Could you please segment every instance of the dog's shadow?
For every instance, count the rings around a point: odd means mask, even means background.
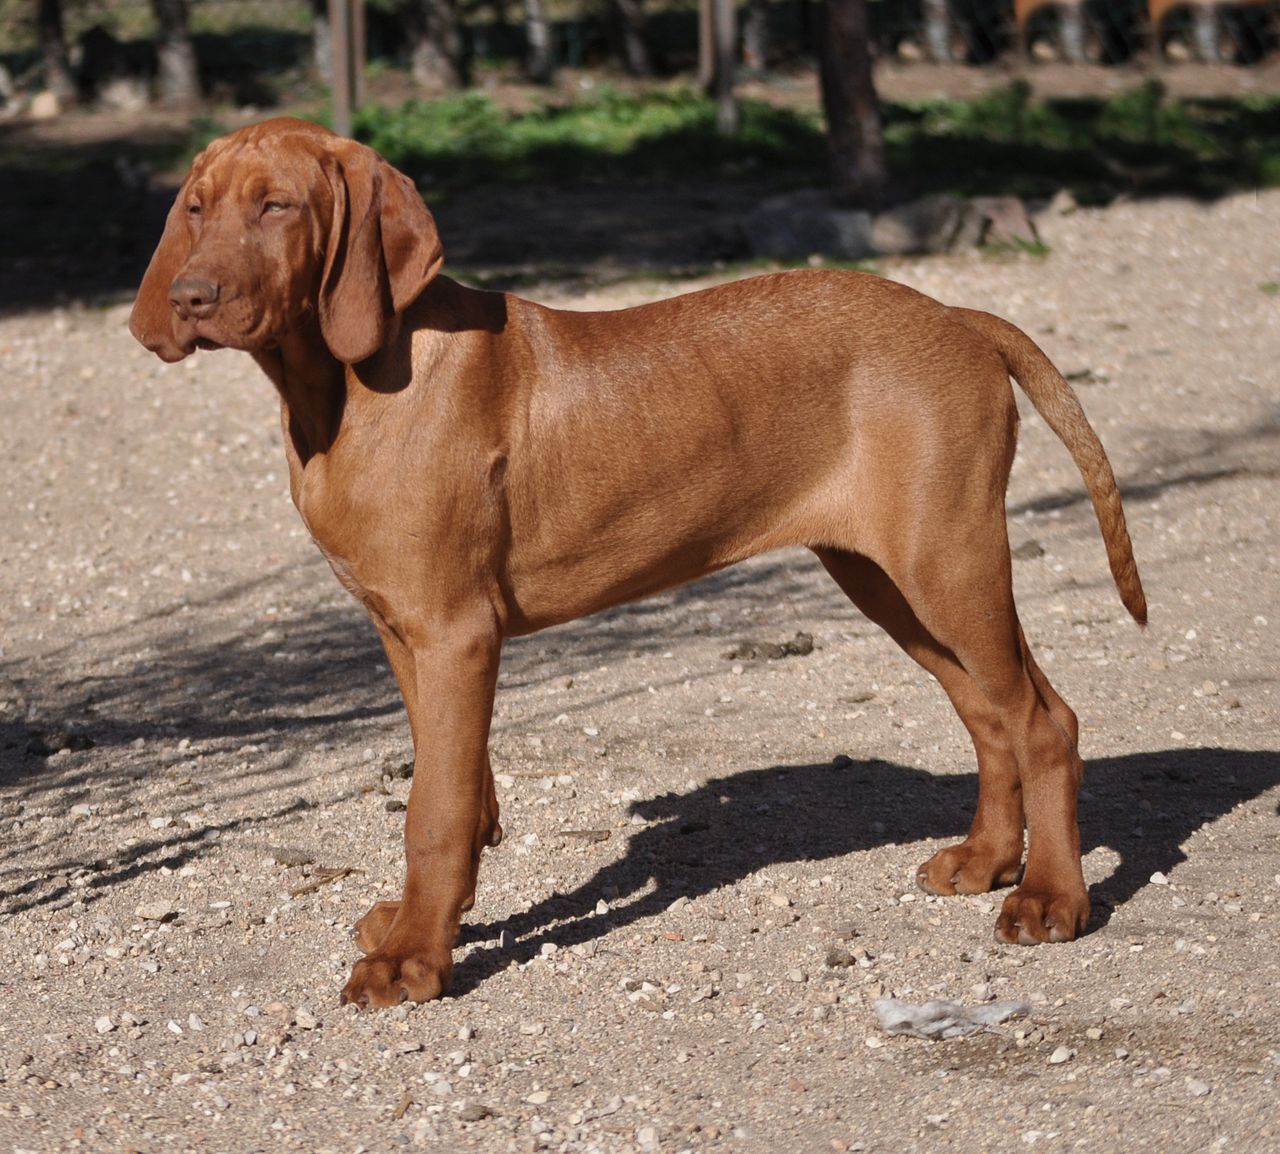
[[[630,837],[625,853],[571,892],[549,895],[527,911],[495,922],[463,925],[463,942],[489,942],[505,933],[516,940],[507,948],[474,948],[455,970],[454,991],[461,996],[507,965],[533,959],[549,941],[562,948],[584,943],[661,913],[680,897],[699,900],[766,867],[801,861],[833,861],[832,873],[852,867],[833,860],[874,848],[927,839],[956,839],[966,832],[978,789],[975,774],[936,776],[918,770],[872,759],[843,765],[778,766],[719,777],[694,790],[634,802],[630,810],[646,821]],[[1181,847],[1193,832],[1280,783],[1280,753],[1219,749],[1179,749],[1089,761],[1079,809],[1084,853],[1106,846],[1120,858],[1112,874],[1092,887],[1092,932],[1109,921],[1113,911],[1146,885],[1154,871],[1168,872],[1187,857]],[[867,882],[866,901],[888,897],[878,880]],[[485,869],[482,865],[479,905],[483,909]],[[933,851],[921,846],[921,862]]]

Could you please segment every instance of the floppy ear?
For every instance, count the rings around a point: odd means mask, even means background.
[[[329,158],[325,165],[333,196],[333,212],[319,300],[319,318],[323,337],[332,354],[344,363],[354,364],[368,358],[384,344],[391,320],[416,299],[442,266],[443,252],[433,218],[410,180],[365,146],[355,145]]]
[[[129,320],[130,331],[139,342],[166,362],[176,362],[191,352],[177,342],[173,323],[175,315],[169,300],[170,286],[190,256],[191,244],[183,207],[186,188],[185,182],[170,209],[162,236],[142,280]]]

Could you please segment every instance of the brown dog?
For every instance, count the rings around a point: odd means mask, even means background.
[[[367,1007],[434,998],[449,986],[459,915],[473,901],[481,849],[502,837],[486,743],[503,640],[683,583],[768,549],[809,546],[850,598],[944,686],[977,748],[980,799],[969,837],[923,864],[919,883],[932,894],[976,893],[1017,880],[1028,826],[1027,867],[996,923],[1001,941],[1028,943],[1074,939],[1089,917],[1074,804],[1082,772],[1075,717],[1033,661],[1014,609],[1004,503],[1018,420],[1008,376],[1015,377],[1076,460],[1095,506],[1115,580],[1127,609],[1142,622],[1146,607],[1111,467],[1071,388],[1027,336],[993,315],[946,307],[890,280],[846,271],[767,275],[634,309],[605,313],[559,312],[509,295],[472,290],[438,274],[443,254],[432,218],[409,181],[370,150],[308,123],[283,118],[237,131],[202,152],[180,190],[132,311],[131,332],[167,362],[204,347],[248,350],[279,389],[293,501],[341,581],[369,608],[405,700],[417,757],[406,822],[407,875],[401,903],[379,902],[356,928],[367,956],[356,964],[342,998]]]

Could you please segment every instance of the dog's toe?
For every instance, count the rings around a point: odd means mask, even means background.
[[[917,873],[917,881],[921,889],[930,894],[942,896],[983,893],[1016,880],[1021,870],[1021,843],[997,848],[967,838],[963,843],[941,850],[920,867]]]
[[[355,1004],[361,1009],[394,1007],[407,1001],[424,1002],[437,998],[447,989],[451,975],[451,963],[446,952],[444,962],[435,960],[425,952],[412,951],[392,953],[380,950],[368,955],[354,966],[349,980],[340,996],[340,1004]]]

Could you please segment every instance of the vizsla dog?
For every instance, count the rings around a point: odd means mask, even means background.
[[[930,894],[976,893],[1022,880],[1003,902],[996,937],[1025,944],[1075,939],[1089,916],[1074,803],[1082,773],[1075,717],[1033,660],[1014,608],[1004,500],[1018,425],[1011,374],[1071,452],[1092,498],[1121,600],[1139,622],[1147,612],[1114,478],[1103,449],[1068,384],[1027,336],[993,315],[946,306],[886,279],[850,272],[808,271],[768,275],[621,312],[564,313],[502,293],[471,290],[441,275],[442,249],[433,220],[410,181],[369,149],[300,120],[276,119],[220,138],[197,158],[178,195],[132,311],[131,332],[166,362],[222,346],[248,351],[278,388],[293,501],[339,579],[369,610],[407,705],[416,762],[405,827],[407,873],[401,902],[379,902],[356,927],[363,950],[341,997],[365,1008],[434,998],[448,987],[460,914],[473,903],[481,851],[502,837],[487,746],[502,641],[687,582],[765,550],[807,545],[851,599],[942,684],[973,739],[979,766],[979,802],[969,835],[922,865],[918,881]]]

